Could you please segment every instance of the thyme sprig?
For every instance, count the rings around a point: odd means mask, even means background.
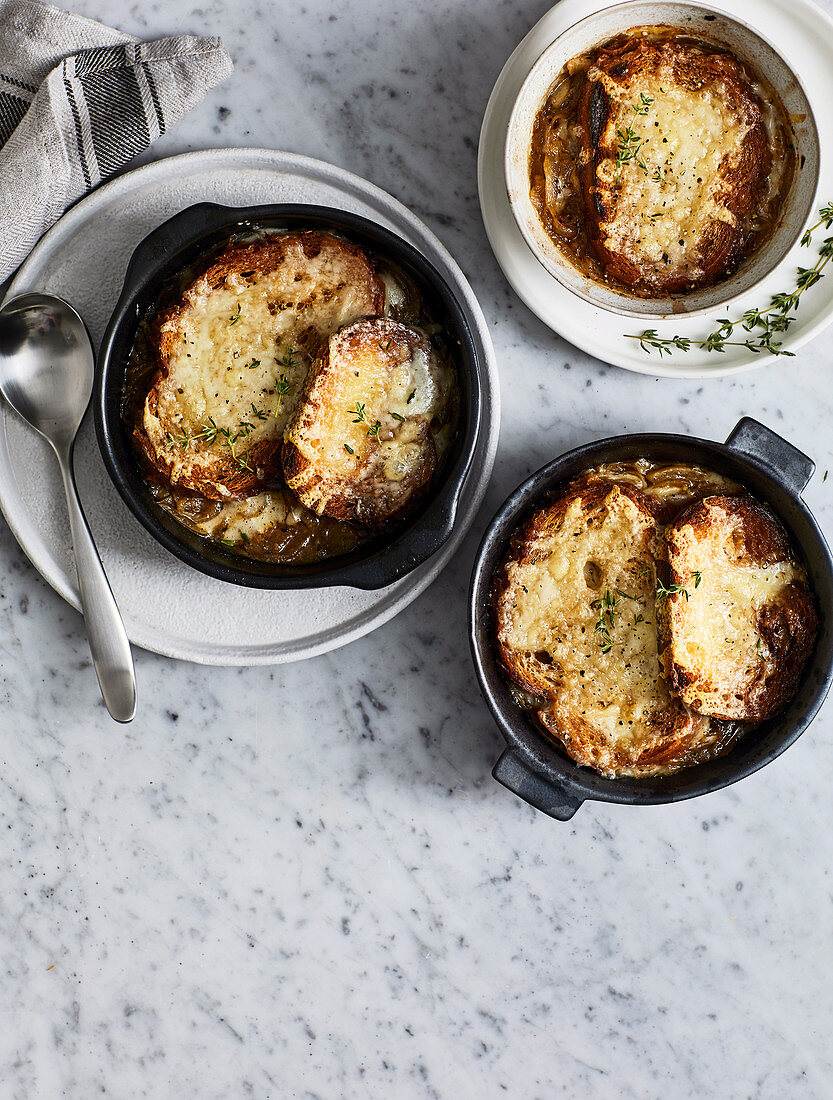
[[[365,435],[369,436],[374,436],[378,441],[380,438],[379,433],[382,426],[381,421],[377,418],[373,424],[371,425],[367,416],[366,409],[366,403],[357,402],[355,408],[346,410],[348,414],[352,419],[352,423],[366,423],[369,425]]]
[[[221,441],[221,446],[229,450],[232,460],[242,469],[253,471],[245,456],[237,453],[237,445],[240,440],[248,436],[254,428],[253,424],[246,419],[241,420],[235,430],[218,426],[215,419],[209,415],[206,423],[201,426],[198,431],[190,435],[182,429],[179,435],[175,438],[168,433],[166,439],[168,448],[178,443],[181,449],[188,450],[193,442],[204,442],[210,447]]]
[[[286,374],[282,373],[276,380],[275,385],[275,393],[277,398],[274,416],[277,417],[281,409],[284,397],[290,392],[292,387],[287,378]]]
[[[279,366],[284,368],[283,372],[277,377],[274,386],[276,398],[276,404],[273,416],[278,417],[282,407],[284,397],[291,392],[292,388],[288,375],[296,366],[295,351],[294,347],[289,347],[283,356],[275,361]]]
[[[296,364],[295,354],[296,354],[294,347],[290,346],[282,357],[276,360],[278,365],[284,368],[285,372],[289,372],[295,368]]]
[[[657,604],[675,594],[683,595],[687,603],[689,601],[691,594],[688,589],[684,586],[674,582],[667,586],[657,577],[656,596],[656,600]],[[692,575],[694,582],[694,589],[698,588],[702,580],[702,573],[699,571],[694,571]]]
[[[656,329],[649,329],[637,334],[625,334],[625,338],[638,340],[641,348],[647,355],[655,351],[661,356],[671,354],[676,349],[687,353],[693,346],[709,352],[724,353],[727,347],[742,347],[755,354],[764,352],[777,356],[794,356],[793,352],[786,350],[779,336],[787,331],[795,320],[802,294],[823,277],[824,271],[833,256],[833,235],[823,239],[815,262],[812,267],[797,267],[795,287],[790,291],[772,295],[767,307],[762,310],[751,308],[745,311],[740,318],[733,320],[728,318],[718,319],[718,328],[701,339],[692,339],[676,335],[669,338],[660,337]],[[829,203],[818,211],[818,220],[806,230],[801,239],[801,246],[809,247],[816,231],[821,227],[829,230],[833,224],[833,203]],[[750,334],[748,338],[741,340],[729,339],[739,330]]]
[[[638,604],[639,600],[618,588],[611,590],[607,588],[601,597],[591,601],[590,608],[599,611],[599,617],[594,629],[600,638],[599,644],[603,653],[610,653],[613,644],[611,633],[615,626],[616,618],[622,613],[619,607],[623,599],[635,600]]]
[[[594,630],[600,637],[599,644],[603,653],[609,653],[613,644],[610,632],[615,626],[616,617],[621,613],[617,608],[622,599],[615,595],[606,589],[602,597],[591,602],[590,607],[599,611],[599,617]]]
[[[619,140],[615,164],[617,182],[619,179],[624,165],[635,161],[638,167],[646,176],[650,175],[649,170],[641,153],[648,140],[635,131],[632,124],[636,117],[645,116],[654,102],[654,97],[641,92],[638,102],[631,105],[633,114],[632,118],[626,127],[617,129],[617,136]],[[658,179],[655,174],[656,181],[661,183],[661,174]]]
[[[182,428],[175,438],[170,432],[166,432],[165,440],[166,449],[170,449],[178,444],[181,449],[185,450],[189,449],[191,440],[186,431]]]
[[[252,426],[244,422],[236,432],[232,432],[231,429],[226,428],[220,430],[223,440],[222,446],[228,449],[232,460],[241,468],[253,473],[253,468],[249,465],[245,456],[237,453],[236,448],[238,441],[248,435]]]
[[[221,432],[214,418],[209,416],[207,423],[201,426],[200,430],[193,435],[191,439],[204,442],[210,446],[214,444]]]

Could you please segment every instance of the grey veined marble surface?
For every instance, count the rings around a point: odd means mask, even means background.
[[[416,210],[460,259],[492,323],[502,378],[503,441],[487,502],[463,550],[432,588],[390,625],[332,655],[278,669],[208,669],[137,653],[140,714],[128,729],[111,724],[99,703],[80,619],[42,583],[4,527],[0,530],[0,644],[2,648],[0,936],[0,1093],[1,1097],[320,1098],[652,1097],[829,1098],[833,1085],[831,707],[783,758],[730,790],[678,806],[643,810],[587,804],[568,825],[552,822],[523,805],[488,777],[501,745],[470,672],[464,620],[465,592],[475,546],[490,513],[522,476],[567,448],[606,433],[664,429],[723,439],[742,414],[754,414],[811,454],[820,468],[805,496],[828,532],[833,518],[831,407],[832,340],[823,335],[793,359],[732,380],[676,383],[631,375],[585,358],[547,330],[512,296],[483,235],[474,183],[479,122],[491,87],[508,53],[547,6],[530,0],[364,4],[79,0],[78,10],[147,38],[184,30],[223,35],[237,63],[236,74],[154,149],[154,155],[233,144],[281,147],[327,159],[370,178]]]

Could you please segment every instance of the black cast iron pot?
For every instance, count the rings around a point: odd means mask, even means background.
[[[246,586],[268,589],[297,589],[339,585],[371,590],[385,587],[406,575],[440,549],[451,535],[462,490],[472,462],[481,420],[483,365],[464,312],[447,283],[421,253],[393,233],[357,215],[321,206],[286,204],[233,208],[207,203],[193,206],[173,216],[139,244],[128,266],[123,289],[101,343],[93,401],[98,442],[106,468],[127,506],[154,538],[185,563],[214,578]],[[307,565],[280,565],[246,559],[182,526],[154,501],[141,474],[120,413],[125,372],[140,320],[156,302],[166,283],[233,235],[257,229],[328,229],[396,263],[431,295],[452,340],[460,346],[457,358],[460,399],[460,422],[457,434],[434,485],[422,506],[386,538],[377,538],[340,557]]]
[[[568,821],[585,800],[638,805],[670,803],[718,790],[758,770],[786,750],[807,728],[826,696],[833,676],[833,560],[822,533],[800,496],[815,467],[812,461],[772,431],[749,417],[742,419],[724,444],[672,434],[647,434],[607,438],[572,450],[532,475],[507,500],[491,522],[478,551],[470,591],[470,636],[473,658],[482,693],[508,745],[492,772],[496,779],[534,807],[555,818]],[[807,571],[821,616],[821,630],[796,695],[780,714],[754,728],[725,755],[666,777],[609,779],[571,760],[564,751],[545,738],[516,704],[499,666],[493,640],[490,598],[493,574],[506,553],[511,535],[530,513],[543,506],[554,491],[584,470],[602,463],[640,459],[692,462],[708,466],[744,484],[753,494],[771,505],[785,525]]]

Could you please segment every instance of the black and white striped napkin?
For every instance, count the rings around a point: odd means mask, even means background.
[[[0,0],[0,282],[17,268],[40,237],[73,202],[143,151],[233,71],[230,59],[220,39],[185,36],[142,42],[95,22],[33,0]]]

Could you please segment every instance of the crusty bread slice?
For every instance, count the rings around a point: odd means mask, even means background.
[[[749,496],[712,496],[688,508],[666,531],[665,540],[671,594],[659,604],[661,658],[672,690],[689,706],[697,712],[724,719],[758,721],[773,716],[797,690],[799,677],[812,650],[819,622],[803,568],[794,561],[786,532],[771,510]]]
[[[656,296],[711,285],[735,268],[765,196],[772,160],[762,104],[741,64],[730,53],[710,53],[684,37],[660,42],[634,34],[600,52],[588,71],[580,107],[583,193],[590,240],[609,276],[637,290]]]
[[[437,451],[432,426],[441,419],[453,392],[452,372],[440,361],[424,331],[382,318],[357,322],[333,335],[326,354],[310,374],[303,399],[286,431],[282,459],[285,480],[307,507],[321,514],[374,528],[382,526],[415,504],[431,480],[437,464]]]
[[[537,717],[546,731],[561,743],[572,758],[609,776],[657,774],[673,766],[695,761],[718,736],[707,718],[690,713],[668,690],[658,661],[655,618],[655,557],[659,531],[648,500],[638,489],[597,479],[573,484],[557,499],[526,522],[512,541],[511,550],[498,573],[493,597],[498,649],[502,663],[514,683],[540,699]]]
[[[384,287],[366,255],[356,245],[330,234],[315,231],[267,235],[249,244],[233,240],[157,319],[156,335],[159,369],[147,394],[140,422],[135,426],[134,443],[144,463],[173,484],[188,487],[211,499],[246,496],[279,471],[279,455],[284,427],[297,404],[310,362],[323,350],[331,334],[343,325],[384,310]]]

